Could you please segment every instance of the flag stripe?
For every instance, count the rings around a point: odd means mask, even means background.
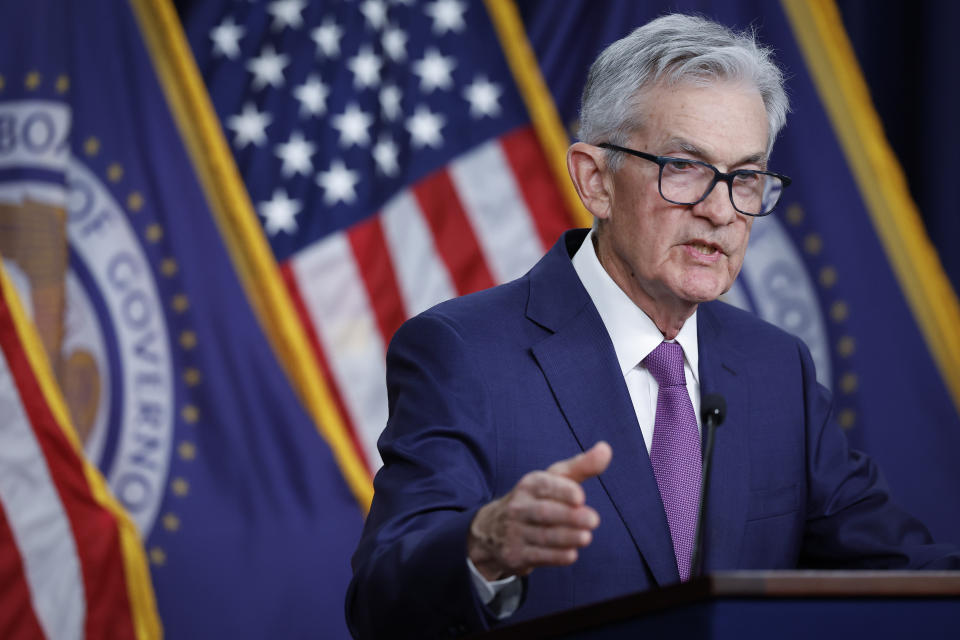
[[[493,0],[485,0],[485,5],[496,30],[502,49],[533,122],[539,140],[546,152],[547,165],[553,174],[554,182],[559,188],[578,226],[589,226],[593,220],[583,206],[567,174],[565,156],[569,141],[569,137],[563,125],[550,92],[542,75],[539,63],[530,44],[521,16],[515,2],[501,2]]]
[[[13,392],[14,387],[10,382],[10,369],[5,357],[0,365],[3,369],[0,373],[4,427],[3,445],[0,449],[0,465],[5,471],[0,482],[0,501],[9,512],[12,537],[20,551],[34,609],[46,636],[52,638],[83,638],[86,607],[79,558],[66,510],[59,497],[49,468],[45,463],[39,442],[32,430],[22,402]]]
[[[43,455],[42,461],[50,476],[72,532],[73,554],[79,559],[79,569],[71,569],[63,581],[82,578],[82,588],[74,587],[84,600],[86,619],[82,634],[91,637],[132,638],[158,638],[161,632],[143,549],[133,522],[109,491],[99,471],[86,460],[78,437],[72,427],[66,405],[56,384],[39,337],[23,310],[4,270],[0,264],[0,345],[22,405],[22,412]],[[59,608],[61,582],[46,588],[45,592],[57,601],[54,607]],[[73,637],[57,633],[54,637]]]
[[[375,216],[353,226],[347,233],[360,274],[365,284],[381,334],[384,344],[388,343],[393,334],[405,318],[404,304],[399,291],[399,287],[379,218]]]
[[[542,256],[544,249],[540,242],[516,181],[498,141],[494,140],[484,144],[458,158],[450,167],[450,177],[459,195],[496,282],[506,282],[522,275]]]
[[[62,465],[51,465],[50,454],[63,455],[48,444],[46,452],[40,440],[51,436],[42,432],[49,427],[40,421],[35,403],[25,401],[38,393],[29,382],[28,363],[19,348],[19,338],[9,316],[5,297],[0,303],[2,357],[0,361],[0,404],[2,408],[3,436],[0,452],[0,467],[6,471],[0,477],[0,499],[9,515],[13,538],[20,550],[35,611],[46,636],[52,638],[83,638],[86,606],[80,559],[67,508],[60,496],[72,494],[55,481],[54,474],[72,471]]]
[[[440,258],[428,225],[411,191],[403,191],[384,206],[381,216],[381,222],[389,252],[395,268],[399,287],[409,316],[415,315],[444,300],[454,297],[456,292],[445,264]]]
[[[305,330],[312,351],[317,360],[324,379],[333,382],[330,386],[332,398],[337,411],[343,419],[346,432],[358,458],[368,472],[372,476],[370,463],[366,455],[365,444],[361,442],[358,432],[346,407],[325,355],[321,347],[317,331],[303,300],[300,289],[290,261],[281,264],[281,275],[289,291],[292,304]]]
[[[36,602],[43,625],[55,638],[89,637],[135,638],[125,578],[125,570],[116,521],[97,504],[87,480],[79,453],[66,436],[47,404],[26,354],[17,342],[5,338],[3,348],[7,365],[19,391],[23,411],[19,424],[20,461],[26,474],[28,467],[42,493],[26,505],[12,503],[10,495],[4,495],[4,501],[13,513],[26,520],[24,544],[31,548],[20,547],[26,559],[37,553],[37,575],[31,569],[32,559],[26,562],[35,592],[58,593],[54,602]],[[52,630],[48,626],[54,619],[57,626]],[[48,606],[55,606],[55,611],[44,611]],[[36,508],[43,508],[45,513],[36,513]]]
[[[309,288],[300,287],[301,295],[349,413],[365,447],[367,458],[373,468],[379,468],[381,462],[375,443],[386,421],[387,414],[386,399],[382,392],[385,377],[384,344],[349,243],[344,233],[336,233],[296,255],[292,260],[292,268],[299,283],[311,283]]]
[[[430,227],[440,255],[452,276],[458,293],[462,295],[493,286],[494,282],[456,190],[446,170],[441,170],[424,179],[413,188],[418,203]]]
[[[85,494],[82,478],[78,478],[64,451],[65,442],[58,442],[58,434],[50,428],[51,417],[39,404],[40,396],[25,356],[19,348],[19,337],[10,319],[4,298],[3,311],[2,360],[0,364],[0,404],[3,408],[4,436],[0,454],[0,467],[8,471],[0,477],[0,498],[11,516],[10,525],[22,555],[35,610],[46,635],[55,638],[83,638],[85,624],[87,569],[91,559],[79,550],[74,535],[86,529],[77,508],[61,499]]]
[[[14,536],[7,519],[2,500],[0,500],[0,562],[0,582],[3,586],[3,596],[0,600],[0,637],[16,640],[42,638],[44,634],[31,601],[31,596],[24,567],[17,545],[13,544]]]
[[[547,159],[532,129],[525,127],[516,130],[504,136],[501,141],[501,145],[531,214],[543,247],[551,247],[572,222],[567,206],[552,176],[546,169]]]

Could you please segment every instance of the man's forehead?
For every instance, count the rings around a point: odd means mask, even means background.
[[[769,121],[759,91],[751,85],[740,82],[719,81],[709,85],[687,83],[653,87],[637,105],[642,115],[640,128],[630,137],[642,139],[647,145],[655,145],[657,149],[647,148],[648,152],[660,154],[682,152],[711,163],[737,164],[762,163],[766,160]]]

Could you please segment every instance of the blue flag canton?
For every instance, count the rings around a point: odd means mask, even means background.
[[[192,46],[239,167],[276,256],[281,261],[305,245],[375,214],[391,196],[448,163],[451,159],[528,121],[484,4],[462,0],[329,2],[279,0],[262,4],[229,3],[222,14],[184,15]]]

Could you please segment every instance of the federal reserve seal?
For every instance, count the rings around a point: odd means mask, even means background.
[[[3,231],[0,248],[20,295],[36,323],[88,457],[100,467],[114,491],[145,537],[152,529],[167,485],[175,426],[174,362],[155,269],[133,226],[106,184],[68,148],[71,122],[69,107],[57,101],[27,100],[0,104],[0,171],[8,172],[0,187],[0,227]]]
[[[832,366],[827,328],[815,288],[802,258],[780,222],[774,215],[755,220],[741,274],[723,298],[726,302],[755,313],[765,320],[802,339],[809,348],[816,367],[818,382],[831,389]]]

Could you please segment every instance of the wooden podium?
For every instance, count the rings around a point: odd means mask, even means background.
[[[488,640],[547,638],[649,639],[726,638],[762,638],[816,640],[839,638],[854,640],[933,638],[960,640],[960,572],[736,572],[712,574],[687,583],[630,595],[541,618],[506,626],[476,637]]]

